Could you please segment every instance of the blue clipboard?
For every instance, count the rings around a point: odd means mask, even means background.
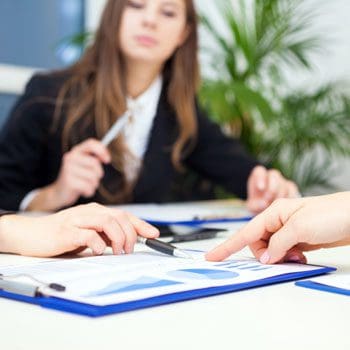
[[[151,224],[156,225],[179,225],[196,226],[215,223],[227,223],[242,222],[246,222],[250,221],[253,217],[254,216],[241,216],[243,217],[231,218],[226,218],[208,219],[204,219],[182,220],[167,221],[163,220],[156,220],[144,218],[144,220]]]
[[[99,306],[81,303],[55,297],[30,297],[7,292],[0,290],[0,297],[33,304],[46,308],[72,313],[92,317],[96,317],[151,307],[210,296],[243,290],[278,283],[290,281],[303,278],[317,276],[337,270],[333,267],[315,266],[315,270],[301,272],[289,273],[244,283],[198,289],[172,293],[138,300],[103,306]]]
[[[350,296],[350,290],[336,287],[320,283],[312,281],[313,280],[304,280],[306,281],[301,281],[294,283],[298,286],[307,288],[321,291],[328,292]]]

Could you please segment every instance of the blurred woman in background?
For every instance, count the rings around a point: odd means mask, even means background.
[[[30,80],[24,93],[15,106],[0,139],[0,207],[10,210],[31,210],[50,211],[93,200],[105,204],[132,202],[164,202],[169,199],[174,178],[185,166],[218,184],[242,198],[247,198],[248,208],[256,213],[264,209],[277,197],[295,197],[298,193],[297,185],[283,177],[277,170],[268,170],[246,154],[238,141],[225,136],[217,125],[209,121],[205,113],[197,106],[196,95],[199,84],[199,68],[197,58],[197,20],[193,0],[109,0],[106,5],[94,42],[76,64],[61,71],[37,75]],[[131,117],[123,132],[106,147],[100,140],[127,109],[131,112]]]

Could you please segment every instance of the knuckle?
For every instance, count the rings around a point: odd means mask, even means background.
[[[305,235],[305,231],[302,223],[298,220],[292,218],[288,221],[288,225],[290,230],[297,241],[304,241],[306,238],[306,242],[307,241],[306,237],[302,237]]]
[[[87,195],[88,197],[92,197],[93,196],[95,192],[95,188],[91,188],[87,190]]]
[[[85,240],[88,242],[92,242],[94,241],[96,237],[95,233],[91,231],[88,231],[84,233],[85,237]]]
[[[259,166],[258,166],[254,168],[250,175],[251,177],[255,177],[258,176],[261,170],[260,171]]]
[[[275,234],[271,236],[269,240],[269,247],[276,255],[276,247],[277,247],[280,240],[280,236],[279,238],[278,234]]]
[[[92,196],[93,193],[92,192],[90,188],[84,188],[86,189],[82,189],[81,193],[86,197],[88,197]]]
[[[115,209],[115,211],[114,212],[116,217],[120,220],[127,219],[127,215],[126,215],[125,211],[124,211],[120,209]]]
[[[272,169],[271,172],[273,174],[276,176],[281,177],[282,175],[280,171],[281,170],[276,169]]]
[[[95,141],[95,139],[91,137],[87,139],[84,143],[88,145],[93,144]]]
[[[292,191],[297,192],[298,192],[298,187],[293,181],[289,181],[289,186]]]
[[[274,200],[272,204],[273,208],[277,208],[282,207],[286,204],[287,200],[286,198],[278,198]]]
[[[288,223],[288,225],[292,232],[296,233],[300,232],[301,227],[300,223],[296,220],[294,220],[291,218]]]
[[[94,148],[98,147],[99,143],[96,139],[92,138],[89,138],[87,141],[87,146],[90,148]]]
[[[67,162],[71,159],[72,155],[71,152],[68,152],[64,154],[63,157],[63,162]]]
[[[103,214],[102,215],[102,219],[104,223],[109,224],[109,225],[114,223],[114,218],[109,213],[105,213]]]
[[[88,204],[89,208],[96,210],[100,209],[102,206],[99,204],[95,202],[92,202]]]

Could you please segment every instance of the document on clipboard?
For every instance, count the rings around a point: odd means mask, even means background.
[[[203,252],[190,250],[186,250],[194,259],[187,259],[177,258],[150,251],[144,251],[117,256],[109,255],[71,259],[58,259],[27,265],[0,268],[1,279],[8,282],[0,292],[0,296],[24,302],[32,303],[48,308],[94,317],[133,310],[241,290],[286,281],[323,274],[335,270],[329,267],[296,264],[262,265],[257,260],[246,257],[235,258],[221,262],[209,262],[204,260]],[[25,288],[18,283],[29,283],[24,281],[16,281],[16,276],[24,276],[40,283],[36,288]],[[10,289],[11,281],[14,281],[14,289]],[[49,286],[61,287],[59,291]],[[30,293],[34,290],[35,294],[30,297]],[[21,295],[21,290],[26,292]]]

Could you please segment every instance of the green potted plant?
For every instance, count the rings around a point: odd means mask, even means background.
[[[285,175],[298,183],[302,191],[310,191],[315,186],[331,187],[330,177],[332,170],[331,158],[338,155],[349,155],[350,147],[350,100],[339,81],[316,87],[311,92],[305,88],[290,91],[284,72],[285,68],[312,70],[310,52],[322,49],[322,41],[319,36],[310,34],[310,23],[315,13],[302,11],[301,0],[254,0],[250,2],[244,0],[215,2],[223,21],[219,29],[210,17],[202,15],[202,21],[206,36],[210,36],[215,48],[203,48],[203,52],[212,63],[212,77],[204,77],[203,87],[200,95],[202,104],[211,111],[210,115],[216,122],[220,123],[229,134],[240,138],[249,151],[258,158],[270,165],[281,170]]]

